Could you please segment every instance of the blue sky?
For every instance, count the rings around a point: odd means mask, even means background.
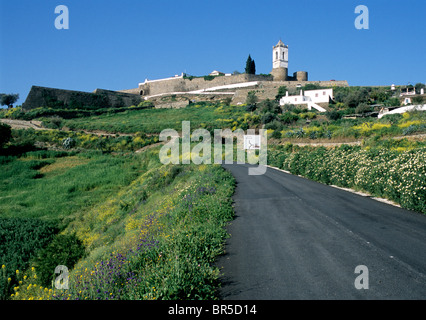
[[[0,0],[0,93],[20,93],[18,104],[23,103],[32,85],[84,91],[92,91],[97,88],[116,90],[134,88],[146,79],[164,78],[185,72],[192,75],[205,75],[216,69],[223,72],[243,71],[248,54],[255,60],[257,73],[269,73],[272,68],[272,47],[280,39],[289,46],[289,74],[301,70],[309,72],[309,80],[348,80],[350,85],[384,85],[426,82],[426,0],[299,0],[295,1],[279,0],[195,0],[170,1],[166,0],[123,0],[119,1],[83,0]],[[57,5],[66,5],[69,10],[69,30],[57,30],[53,24],[57,16],[54,12]],[[354,27],[357,5],[366,5],[369,10],[369,30],[359,30]]]

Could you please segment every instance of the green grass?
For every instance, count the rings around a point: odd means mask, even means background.
[[[99,153],[84,153],[76,155],[62,157],[63,153],[58,153],[61,157],[51,157],[43,159],[37,159],[37,153],[30,153],[22,157],[0,157],[3,161],[0,172],[0,217],[41,218],[51,220],[61,220],[72,213],[96,204],[129,183],[144,171],[144,164],[134,155],[120,156],[103,155]]]
[[[217,256],[223,252],[224,242],[227,236],[225,226],[233,216],[232,201],[231,197],[234,191],[235,182],[232,176],[218,165],[170,165],[158,167],[154,164],[150,169],[136,179],[131,184],[90,209],[74,213],[72,221],[62,233],[64,235],[75,235],[84,245],[87,254],[71,269],[69,290],[50,290],[40,286],[38,269],[25,271],[26,279],[23,279],[23,272],[16,276],[17,280],[23,281],[22,285],[11,289],[13,299],[121,299],[166,300],[197,299],[218,299],[219,270],[214,263]],[[42,261],[49,260],[49,265],[62,264],[52,254]],[[152,152],[151,156],[158,156],[157,152]]]
[[[64,152],[46,151],[28,152],[20,156],[0,156],[1,170],[0,234],[8,254],[1,259],[0,290],[1,298],[88,299],[217,299],[219,270],[214,264],[215,258],[222,252],[226,233],[225,227],[233,214],[231,197],[234,190],[234,178],[218,165],[162,165],[158,159],[159,146],[139,154],[103,154],[99,152]],[[55,276],[50,270],[57,265],[65,265],[71,270],[70,289],[66,291],[56,291],[49,285]],[[27,246],[22,246],[23,237],[12,237],[19,230],[23,230]],[[37,228],[37,232],[28,232],[32,228]],[[25,247],[25,256],[20,250]],[[53,254],[60,249],[60,254]]]
[[[122,154],[112,155],[94,151],[81,153],[57,151],[36,151],[25,153],[19,156],[0,156],[0,264],[8,267],[2,269],[3,277],[11,278],[10,282],[0,278],[0,299],[4,298],[12,286],[17,284],[17,276],[15,270],[25,271],[52,241],[56,241],[58,232],[62,231],[74,220],[77,215],[85,212],[114,195],[152,167],[161,165],[157,155],[144,153],[138,154]],[[50,275],[48,270],[40,275],[46,282]],[[63,248],[61,252],[65,253],[67,257],[72,256],[73,252],[68,252],[68,248]]]
[[[191,121],[191,128],[198,128],[205,127],[218,128],[229,127],[229,123],[223,120],[237,117],[244,114],[244,107],[240,106],[218,106],[216,103],[211,105],[191,105],[187,107],[179,109],[154,109],[129,111],[112,115],[104,115],[87,118],[70,119],[64,121],[64,126],[68,127],[72,129],[99,130],[116,133],[133,133],[137,132],[152,133],[159,133],[164,129],[174,129],[180,131],[182,127],[182,121]]]

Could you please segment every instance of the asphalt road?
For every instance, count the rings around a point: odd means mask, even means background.
[[[222,299],[246,300],[341,299],[426,299],[426,216],[345,191],[269,168],[263,176],[248,176],[248,165],[222,165],[233,174],[238,183],[234,197],[236,217],[227,229],[231,236],[227,241],[225,254],[218,258],[217,264],[221,269]],[[366,270],[355,272],[355,268],[360,265],[366,266],[368,270],[368,280]],[[368,285],[368,289],[356,289],[355,283]]]

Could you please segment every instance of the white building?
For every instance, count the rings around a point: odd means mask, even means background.
[[[286,104],[301,105],[306,105],[307,109],[310,110],[313,108],[321,112],[328,111],[319,105],[320,103],[324,104],[328,104],[330,100],[334,98],[333,95],[333,89],[320,89],[318,90],[306,90],[304,93],[301,89],[299,95],[289,96],[287,91],[285,97],[280,98],[280,105],[282,106]]]
[[[225,73],[215,70],[213,71],[208,75],[214,76],[218,76],[223,75],[221,76],[225,75]]]

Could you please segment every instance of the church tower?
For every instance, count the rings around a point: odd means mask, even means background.
[[[284,44],[280,39],[278,43],[278,44],[274,46],[273,47],[273,68],[278,68],[282,67],[288,69],[288,46],[284,45]]]
[[[275,81],[286,81],[288,78],[288,46],[284,44],[280,39],[276,46],[273,46],[272,54],[273,54],[272,60],[273,62],[273,68],[271,72],[270,72],[273,76]]]

